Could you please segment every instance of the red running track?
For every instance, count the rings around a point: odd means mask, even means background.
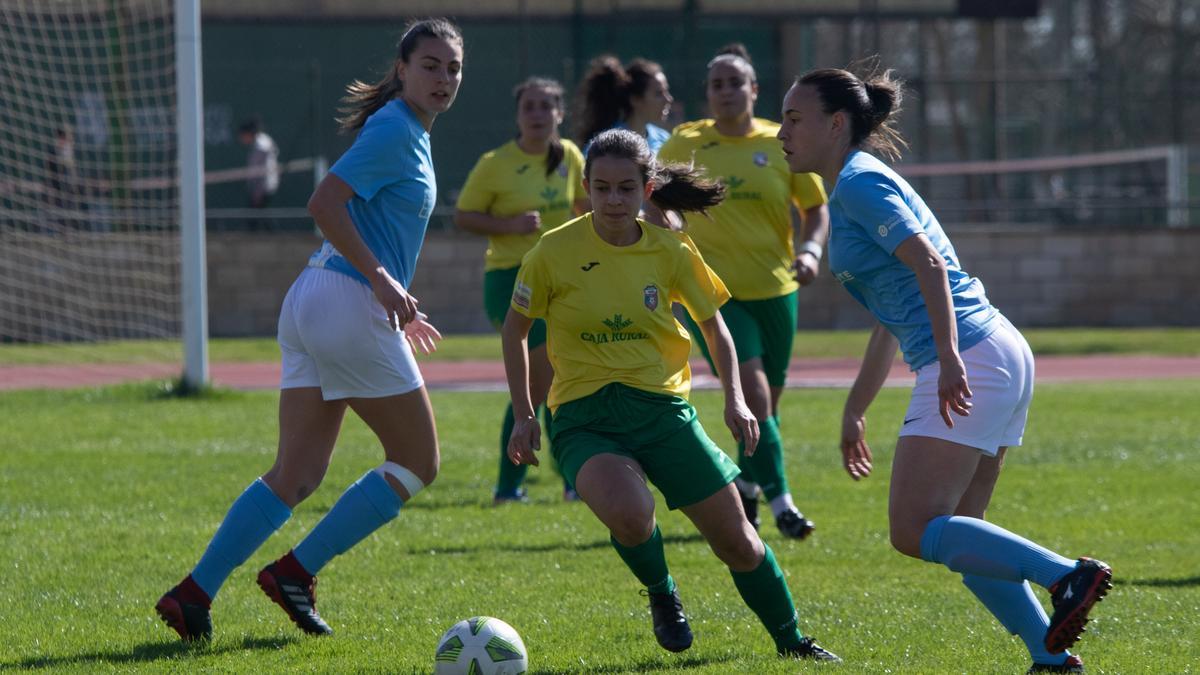
[[[1109,380],[1158,379],[1200,379],[1200,357],[1132,356],[1045,356],[1037,358],[1037,381],[1043,383]],[[84,364],[37,366],[0,366],[0,390],[35,389],[59,389],[100,386],[125,382],[173,378],[179,374],[181,366],[174,364]],[[431,361],[420,365],[429,389],[476,391],[501,391],[505,389],[503,366],[500,361]],[[859,363],[856,359],[797,359],[790,365],[788,387],[848,387],[855,377]],[[216,385],[246,390],[277,388],[279,380],[279,367],[277,363],[216,363],[211,366],[211,378]],[[715,388],[717,384],[704,361],[693,361],[694,385],[698,388]],[[912,383],[912,375],[901,363],[892,368],[888,386],[906,386]]]

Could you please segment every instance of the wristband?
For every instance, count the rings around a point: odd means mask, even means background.
[[[800,247],[800,253],[809,253],[819,262],[821,259],[823,252],[823,247],[818,243],[811,241],[804,241]]]

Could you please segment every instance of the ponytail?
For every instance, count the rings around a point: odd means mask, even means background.
[[[844,110],[850,121],[850,146],[862,145],[894,160],[899,158],[902,148],[907,147],[907,143],[895,127],[893,121],[901,106],[903,84],[891,70],[869,75],[864,80],[844,69],[818,69],[805,74],[797,80],[798,84],[815,87],[822,102],[822,109],[827,115]]]
[[[602,157],[613,157],[630,160],[638,167],[643,185],[651,181],[655,185],[649,200],[660,209],[679,212],[692,211],[703,211],[720,203],[725,198],[726,188],[721,182],[707,179],[691,165],[679,164],[657,165],[644,138],[635,132],[623,129],[610,129],[600,133],[592,140],[585,159],[584,176],[589,179],[592,165],[595,160]]]
[[[655,169],[652,176],[655,186],[650,196],[650,201],[656,206],[664,211],[687,212],[702,212],[721,203],[726,195],[726,188],[721,182],[707,179],[691,165],[679,164],[668,164]]]
[[[347,133],[361,128],[370,116],[383,107],[402,91],[402,83],[397,74],[396,65],[400,62],[408,63],[421,38],[435,38],[462,44],[463,39],[459,28],[446,18],[432,18],[412,22],[397,45],[397,57],[386,76],[372,85],[355,79],[348,86],[338,111],[344,114],[336,119],[341,133]]]
[[[576,122],[575,137],[580,146],[586,146],[596,134],[615,125],[631,113],[632,108],[629,96],[630,76],[615,56],[603,55],[593,59],[579,86],[576,96]]]

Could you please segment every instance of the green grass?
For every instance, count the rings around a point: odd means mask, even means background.
[[[560,486],[546,468],[531,472],[532,505],[489,508],[502,394],[434,392],[443,449],[443,474],[390,524],[321,573],[320,608],[337,633],[330,639],[306,639],[254,587],[255,570],[297,542],[351,482],[382,458],[375,441],[358,420],[348,420],[326,481],[284,528],[232,576],[215,604],[216,639],[210,646],[185,647],[154,617],[153,602],[194,565],[232,499],[273,461],[276,393],[217,391],[196,399],[165,398],[154,385],[135,385],[95,390],[0,393],[0,604],[5,634],[0,643],[0,670],[30,668],[60,671],[428,672],[439,634],[459,619],[481,614],[499,616],[520,630],[530,650],[532,673],[678,671],[717,673],[831,672],[775,660],[766,633],[738,598],[730,578],[683,516],[659,509],[668,555],[698,639],[691,651],[675,656],[656,647],[635,581],[608,545],[606,533],[584,505],[559,502]],[[1113,564],[1118,580],[1080,646],[1091,673],[1194,672],[1200,659],[1200,503],[1195,499],[1200,432],[1200,382],[1175,381],[1043,386],[1038,390],[1026,446],[1010,454],[989,518],[1068,555],[1095,555]],[[835,444],[843,391],[789,390],[784,400],[782,425],[789,450],[788,467],[798,502],[820,527],[807,543],[784,541],[770,525],[763,532],[787,572],[805,630],[848,660],[836,673],[1024,672],[1028,655],[944,568],[902,557],[887,546],[886,511],[890,450],[908,393],[885,389],[870,418],[878,469],[868,480],[854,484],[840,469]],[[713,437],[725,443],[718,394],[699,391],[695,400]]]
[[[1085,329],[1023,329],[1036,355],[1145,354],[1187,356],[1200,356],[1200,329],[1190,328],[1119,329],[1089,328]],[[93,344],[54,344],[46,345],[0,344],[0,366],[15,365],[144,363],[181,362],[182,353],[179,341],[138,340]],[[800,331],[796,337],[794,352],[795,358],[860,358],[864,352],[868,336],[868,331]],[[215,338],[210,341],[210,360],[214,362],[254,362],[279,360],[278,346],[273,338]],[[497,334],[450,335],[441,343],[438,352],[420,359],[453,361],[500,358],[500,343]]]

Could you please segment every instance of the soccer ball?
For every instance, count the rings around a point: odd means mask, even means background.
[[[438,643],[435,659],[435,673],[439,675],[522,675],[527,671],[528,661],[526,649],[520,636],[512,627],[503,621],[490,617],[475,617],[458,622],[446,631]]]

